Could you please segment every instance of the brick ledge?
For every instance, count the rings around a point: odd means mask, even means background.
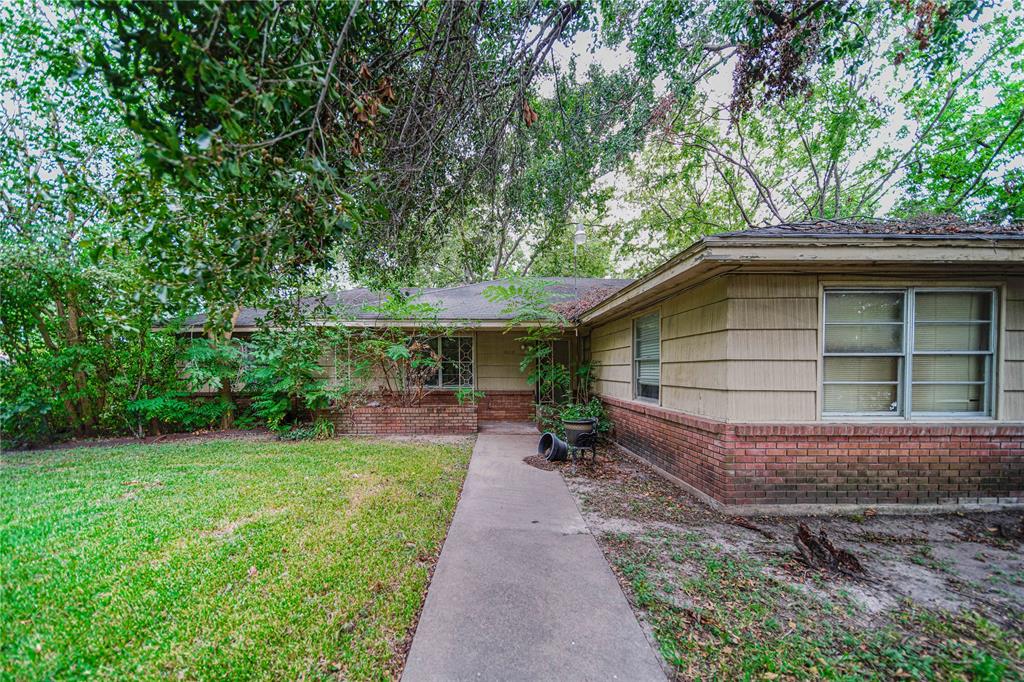
[[[659,406],[603,396],[599,396],[601,401],[619,408],[705,431],[726,436],[770,435],[867,436],[913,436],[918,435],[941,436],[1019,436],[1024,438],[1024,423],[988,421],[971,424],[953,424],[930,422],[915,422],[895,424],[888,422],[804,422],[780,423],[728,422],[686,413]]]
[[[1024,497],[996,498],[994,502],[984,498],[965,498],[962,502],[942,504],[905,504],[891,503],[869,504],[834,504],[812,503],[777,504],[751,504],[735,505],[721,502],[661,468],[616,441],[616,447],[639,464],[648,468],[716,511],[737,516],[815,516],[841,514],[858,514],[870,509],[881,515],[904,516],[970,511],[989,512],[1024,509]]]

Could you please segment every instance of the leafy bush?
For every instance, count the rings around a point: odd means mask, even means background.
[[[335,428],[333,422],[323,417],[318,417],[312,424],[300,425],[296,425],[279,430],[278,435],[282,440],[325,440],[334,437],[335,433]]]
[[[324,351],[325,331],[314,326],[299,326],[291,329],[265,329],[254,335],[248,346],[245,369],[243,374],[246,390],[252,397],[252,411],[272,430],[279,432],[285,431],[289,422],[295,423],[307,415],[328,406],[331,398],[327,380],[318,362]]]
[[[151,398],[135,400],[128,404],[128,410],[142,423],[155,422],[171,429],[181,429],[192,431],[214,425],[233,407],[230,402],[219,399],[207,399],[191,396],[186,392],[175,391]]]
[[[465,405],[466,403],[475,404],[485,396],[484,392],[470,388],[460,388],[455,391],[455,397],[459,405]]]
[[[452,331],[439,322],[440,308],[432,304],[418,301],[413,297],[394,292],[378,306],[368,306],[364,309],[388,319],[416,321],[416,329],[411,329],[394,326],[362,330],[354,334],[349,359],[349,374],[366,384],[380,384],[380,392],[390,401],[403,406],[411,406],[420,403],[427,394],[431,383],[435,381],[443,359],[430,342],[431,338],[449,335]]]
[[[595,398],[585,403],[570,403],[563,405],[537,405],[537,418],[541,430],[556,433],[561,439],[565,436],[563,420],[577,420],[591,418],[597,418],[597,430],[599,434],[604,435],[610,431],[612,424],[600,400]]]
[[[605,434],[611,429],[611,422],[607,415],[602,402],[595,397],[588,402],[584,403],[574,403],[564,406],[559,413],[559,420],[574,420],[590,418],[595,418],[598,420],[597,425],[597,429],[601,434]]]
[[[18,371],[7,363],[3,363],[4,380],[0,386],[0,431],[5,445],[18,447],[40,442],[55,434],[51,430],[50,413],[55,404],[49,392],[40,385],[32,381],[32,377],[27,373]]]
[[[245,347],[242,341],[235,339],[215,341],[205,338],[196,338],[191,341],[184,352],[185,376],[192,391],[207,391],[220,388],[222,381],[235,382],[242,367],[245,354]]]

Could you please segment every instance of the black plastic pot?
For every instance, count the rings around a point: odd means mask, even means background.
[[[545,432],[541,437],[538,444],[538,455],[544,455],[548,461],[563,461],[567,459],[568,455],[568,447],[567,443],[558,438],[556,434],[549,432]]]

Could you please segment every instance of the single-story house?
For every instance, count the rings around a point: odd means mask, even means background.
[[[741,512],[783,505],[935,505],[1024,504],[1024,231],[1018,227],[973,226],[938,219],[913,223],[867,220],[822,220],[706,236],[637,281],[562,278],[555,283],[563,298],[598,301],[581,307],[555,354],[569,363],[591,360],[595,366],[595,392],[609,409],[616,442],[707,502]],[[464,324],[467,371],[458,379],[485,393],[478,419],[529,419],[534,395],[518,368],[523,351],[499,305],[484,300],[484,283],[421,292],[426,300],[436,300]],[[366,324],[396,324],[402,321],[367,319]],[[440,376],[438,391],[452,387]]]
[[[525,351],[519,340],[529,323],[515,324],[507,303],[489,300],[484,293],[489,287],[509,284],[509,280],[494,280],[443,288],[403,288],[402,293],[419,303],[429,304],[439,311],[430,324],[456,330],[448,337],[430,340],[445,360],[435,378],[430,396],[419,407],[355,409],[353,414],[329,414],[341,431],[371,434],[476,432],[479,421],[533,421],[538,397],[520,367]],[[345,313],[346,325],[362,327],[402,326],[412,329],[423,326],[423,319],[390,319],[376,311],[388,296],[368,289],[351,289],[304,300],[303,304],[309,308],[320,306]],[[599,300],[632,283],[633,279],[546,277],[546,291],[553,303],[569,306],[578,301]],[[578,330],[569,329],[564,337],[552,343],[552,359],[567,366],[577,365],[579,343]],[[236,320],[232,335],[243,339],[257,331],[265,310],[243,307]],[[327,351],[318,361],[329,381],[337,381],[346,364],[336,351]],[[484,393],[473,405],[458,406],[454,392],[467,388]],[[184,322],[186,333],[201,335],[206,315],[195,315]],[[216,393],[218,388],[210,385],[204,393]]]

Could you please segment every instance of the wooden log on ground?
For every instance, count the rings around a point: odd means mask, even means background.
[[[824,529],[820,530],[818,535],[814,535],[807,525],[801,521],[794,537],[794,544],[804,562],[812,568],[828,570],[858,577],[866,575],[866,571],[859,561],[852,553],[834,546]]]

